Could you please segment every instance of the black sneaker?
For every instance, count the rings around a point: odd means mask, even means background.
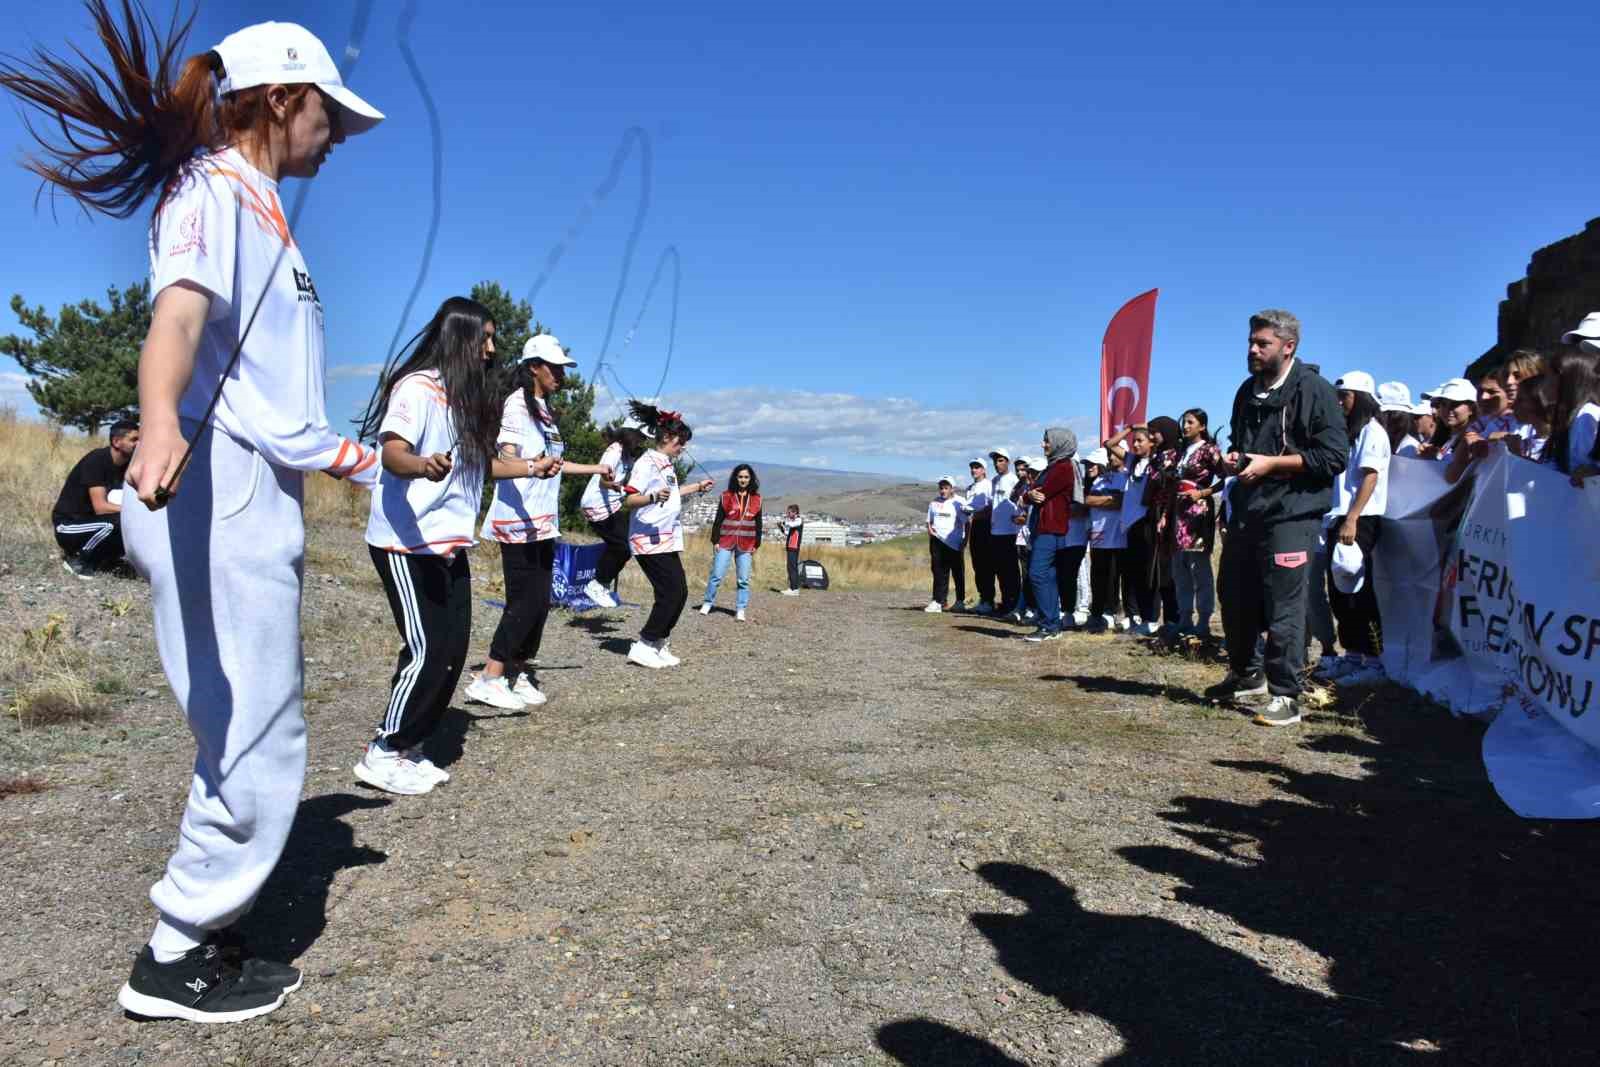
[[[1264,674],[1258,672],[1243,676],[1230,671],[1226,678],[1220,683],[1207,689],[1204,694],[1210,699],[1217,701],[1249,704],[1254,703],[1265,703],[1269,698],[1267,683]]]
[[[269,987],[278,986],[285,994],[295,992],[302,985],[303,975],[299,969],[289,965],[259,958],[251,952],[242,935],[235,926],[214,932],[207,942],[216,944],[221,951],[225,961],[242,971],[245,975],[258,979],[260,984]]]
[[[118,993],[118,1002],[127,1012],[149,1018],[174,1018],[203,1023],[238,1022],[268,1013],[282,1005],[286,994],[282,988],[266,984],[255,974],[246,974],[228,962],[216,943],[202,944],[170,964],[157,963],[148,944],[141,950],[129,979]]]

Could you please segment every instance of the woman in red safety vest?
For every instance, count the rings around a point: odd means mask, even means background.
[[[710,614],[721,582],[731,561],[735,563],[737,584],[736,619],[745,622],[754,552],[760,547],[762,536],[762,504],[757,476],[749,464],[740,463],[731,472],[727,490],[721,496],[711,532],[715,551],[700,613],[705,616]]]

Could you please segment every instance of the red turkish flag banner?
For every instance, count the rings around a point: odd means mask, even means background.
[[[1103,339],[1100,391],[1101,399],[1100,425],[1102,442],[1129,426],[1144,422],[1146,417],[1149,375],[1158,289],[1153,289],[1132,299],[1120,309],[1110,322]]]

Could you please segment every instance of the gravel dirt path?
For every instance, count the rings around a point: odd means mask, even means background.
[[[128,1020],[113,998],[153,917],[145,895],[171,848],[191,751],[144,632],[148,597],[139,582],[113,579],[65,588],[45,565],[8,573],[18,635],[60,616],[64,653],[92,665],[111,714],[102,722],[22,729],[12,715],[0,727],[0,777],[24,775],[49,788],[0,798],[5,877],[0,885],[0,1062],[205,1064],[528,1063],[598,1064],[1591,1063],[1600,1039],[1590,933],[1600,894],[1593,827],[1522,822],[1500,807],[1483,778],[1476,731],[1389,690],[1319,712],[1300,728],[1272,732],[1194,696],[1221,668],[1126,638],[1075,636],[1040,648],[982,617],[923,615],[919,596],[835,591],[789,599],[758,590],[749,624],[687,613],[672,643],[684,666],[650,673],[622,662],[641,611],[553,616],[541,664],[551,703],[523,716],[459,706],[430,749],[455,779],[425,798],[389,798],[357,784],[349,771],[381,708],[396,639],[373,576],[318,564],[355,553],[354,537],[313,552],[306,611],[311,770],[290,848],[245,928],[258,947],[299,961],[308,979],[277,1013],[245,1025],[210,1028]],[[479,599],[474,644],[482,651],[498,613]],[[320,652],[358,634],[345,660]]]

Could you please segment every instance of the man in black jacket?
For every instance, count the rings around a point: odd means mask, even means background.
[[[1256,720],[1267,725],[1289,725],[1300,721],[1300,677],[1305,664],[1305,606],[1313,552],[1321,521],[1331,504],[1333,483],[1347,462],[1348,445],[1344,418],[1332,385],[1296,360],[1300,322],[1289,312],[1270,308],[1251,317],[1248,351],[1249,378],[1240,387],[1233,403],[1227,467],[1236,475],[1220,568],[1224,628],[1231,673],[1218,690],[1234,699],[1262,705]],[[1267,636],[1263,656],[1259,638],[1264,630]]]

